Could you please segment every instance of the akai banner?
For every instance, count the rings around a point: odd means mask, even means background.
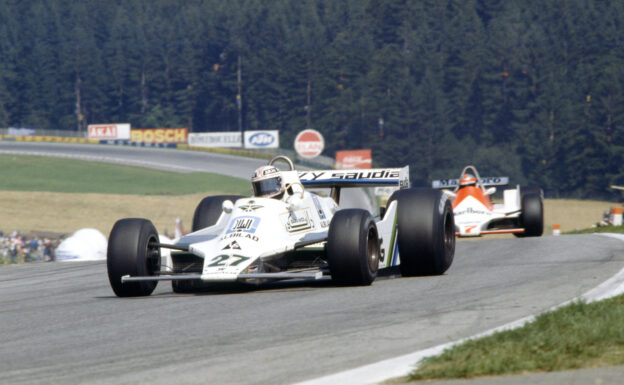
[[[350,150],[336,151],[336,169],[370,169],[372,166],[372,151],[369,149],[364,149],[362,150]]]
[[[242,147],[242,137],[241,133],[237,131],[238,132],[221,132],[199,133],[188,133],[188,142],[189,146],[204,147]]]
[[[151,129],[132,129],[130,140],[133,142],[156,143],[186,143],[188,135],[188,128],[153,128]]]
[[[107,140],[126,140],[130,139],[130,124],[125,123],[123,124],[96,124],[88,125],[88,139]]]

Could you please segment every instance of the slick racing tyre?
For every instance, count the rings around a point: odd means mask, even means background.
[[[396,191],[387,202],[397,201],[397,236],[400,261],[400,270],[403,276],[439,275],[444,273],[451,265],[454,257],[455,245],[455,232],[454,217],[450,200],[442,191],[426,188],[414,188]]]
[[[194,213],[192,225],[192,230],[193,232],[215,224],[219,218],[222,212],[222,203],[226,200],[230,200],[233,202],[242,197],[235,195],[219,195],[206,197],[198,204]],[[202,289],[204,285],[201,280],[172,280],[172,290],[176,293],[192,293]]]
[[[192,225],[192,232],[214,225],[216,223],[222,212],[222,203],[227,200],[230,200],[234,203],[243,196],[231,195],[219,195],[206,197],[198,204],[194,213]]]
[[[157,274],[160,269],[160,248],[154,245],[159,242],[158,232],[149,220],[137,218],[128,218],[117,221],[110,233],[107,252],[107,263],[108,275],[111,286],[116,295],[120,297],[145,296],[150,295],[157,285],[157,281],[145,281],[121,283],[121,277],[126,275],[135,276],[148,276]]]
[[[531,236],[541,236],[543,233],[543,202],[540,195],[533,193],[531,194],[523,194],[521,204],[522,212],[520,218],[521,225],[525,230],[525,232],[518,235],[526,237]]]
[[[360,209],[347,209],[339,211],[334,215],[330,224],[327,245],[327,258],[332,279],[339,284],[350,285],[369,285],[376,279],[379,262],[380,246],[377,228],[373,218],[368,211]]]

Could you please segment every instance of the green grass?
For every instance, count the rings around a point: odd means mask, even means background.
[[[624,226],[616,226],[608,225],[610,226],[596,227],[589,228],[565,232],[563,233],[565,234],[576,234],[599,233],[624,233]]]
[[[598,367],[624,364],[624,317],[624,296],[621,295],[610,299],[589,304],[578,302],[538,316],[536,320],[518,329],[496,333],[490,336],[466,342],[446,350],[441,355],[423,359],[419,367],[409,375],[408,380],[442,379],[514,374],[526,372],[543,372],[565,370],[586,367]]]
[[[155,170],[144,168],[59,158],[32,156],[0,155],[0,190],[11,191],[39,191],[85,193],[135,194],[144,195],[179,195],[196,193],[206,191],[220,191],[237,194],[248,195],[251,191],[249,182],[241,179],[209,173],[196,173],[184,174]]]

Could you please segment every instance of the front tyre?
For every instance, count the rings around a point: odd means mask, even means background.
[[[377,228],[373,218],[368,211],[359,209],[346,209],[337,212],[333,217],[330,224],[327,245],[327,256],[330,272],[333,280],[340,284],[351,285],[369,285],[376,279],[379,262],[380,246]]]
[[[414,188],[396,191],[388,201],[397,200],[397,209],[398,247],[400,259],[400,269],[403,276],[441,275],[451,266],[454,257],[455,245],[455,231],[454,218],[451,203],[446,194],[437,190],[426,188]]]
[[[541,236],[543,233],[543,202],[540,195],[534,193],[532,194],[527,194],[522,196],[522,213],[520,217],[521,223],[525,230],[525,231],[522,235],[526,237],[531,236]]]
[[[153,225],[149,220],[137,218],[128,218],[117,221],[110,233],[107,252],[107,265],[109,281],[115,294],[120,297],[145,296],[150,295],[157,285],[157,281],[145,281],[121,283],[121,277],[126,275],[133,276],[149,276],[154,275],[160,271],[160,249],[156,245],[159,241],[158,233]]]

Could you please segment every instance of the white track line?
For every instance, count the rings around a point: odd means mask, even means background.
[[[299,383],[295,385],[356,384],[376,384],[398,377],[406,376],[417,367],[418,362],[424,358],[440,354],[446,349],[472,339],[488,336],[497,332],[518,328],[534,320],[537,315],[531,315],[470,337],[439,345],[412,353],[345,371]],[[565,302],[548,310],[553,310],[579,300],[590,302],[598,301],[624,293],[624,268],[611,278],[577,298]],[[624,234],[603,233],[598,235],[610,237],[624,241]]]

